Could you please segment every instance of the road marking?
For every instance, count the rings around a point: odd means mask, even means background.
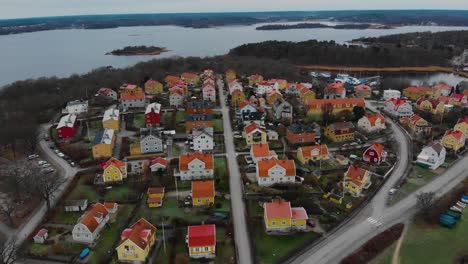
[[[369,217],[368,219],[367,217],[367,222],[369,222],[369,223],[378,227],[378,226],[382,225],[382,223],[376,219],[375,219],[371,217]]]

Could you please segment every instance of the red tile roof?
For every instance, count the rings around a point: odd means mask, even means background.
[[[272,157],[274,158],[259,160],[257,164],[259,177],[269,177],[268,170],[275,166],[279,166],[285,169],[286,171],[285,176],[288,177],[293,177],[296,175],[295,170],[295,164],[293,160],[285,159],[280,160],[276,158]]]
[[[370,149],[374,149],[378,155],[380,157],[381,157],[383,152],[384,152],[384,146],[381,144],[377,142],[375,142],[368,148]]]
[[[195,247],[212,246],[216,245],[216,228],[214,224],[209,224],[207,225],[203,225],[189,226],[188,229],[188,246],[191,247]]]
[[[123,93],[120,95],[120,99],[123,100],[130,100],[145,99],[145,93],[143,92],[130,92],[128,93]]]
[[[131,241],[136,244],[136,245],[142,249],[146,249],[147,246],[149,246],[149,240],[152,235],[156,233],[156,228],[150,223],[141,217],[135,224],[130,227],[132,228],[128,228],[123,231],[121,235],[122,239],[120,244],[121,244],[127,240],[127,239]]]
[[[253,144],[252,146],[251,144],[252,154],[253,152],[253,157],[266,157],[270,155],[270,151],[269,146],[268,144]]]
[[[192,196],[194,199],[197,198],[201,198],[214,197],[215,195],[215,190],[214,181],[212,180],[207,180],[203,181],[192,181],[191,184]]]
[[[267,203],[265,203],[264,206],[267,219],[290,218],[292,218],[292,212],[290,202],[285,201],[281,200],[277,200]]]
[[[368,114],[363,117],[367,118],[369,120],[371,127],[375,126],[377,120],[380,119],[382,124],[385,123],[385,119],[382,114],[378,113],[374,114]]]
[[[457,124],[463,123],[467,123],[468,125],[468,116],[464,116],[466,117],[459,118],[457,122]]]
[[[165,192],[165,187],[149,187],[147,191],[148,196],[149,195],[156,194],[164,194]]]
[[[318,151],[318,155],[327,155],[329,154],[327,145],[315,145],[313,146],[307,146],[301,147],[297,150],[300,151],[302,151],[303,156],[306,157],[310,157],[314,156],[311,154],[315,151]]]
[[[48,231],[48,230],[43,228],[41,229],[36,233],[35,237],[44,237],[45,235]]]
[[[292,219],[297,220],[307,220],[308,218],[308,216],[306,210],[302,207],[296,207],[291,209],[292,211]]]
[[[102,168],[105,169],[110,166],[112,165],[118,168],[123,167],[121,166],[126,166],[126,162],[122,161],[119,160],[113,157],[106,162],[102,164]]]
[[[447,130],[444,135],[444,137],[446,136],[450,136],[454,137],[457,141],[460,141],[463,137],[464,135],[462,131],[457,130],[455,131],[451,130]]]
[[[366,170],[358,167],[356,166],[351,165],[346,173],[346,178],[351,181],[353,181],[362,182],[366,173]]]
[[[197,159],[205,163],[205,169],[213,169],[214,167],[214,156],[211,154],[203,154],[199,152],[196,152],[192,154],[184,154],[180,156],[179,161],[179,169],[182,170],[189,170],[188,165],[192,161]]]
[[[369,86],[362,84],[360,86],[359,84],[356,88],[356,91],[371,91],[371,88]]]
[[[308,101],[308,105],[309,109],[316,109],[317,107],[321,108],[323,106],[327,104],[331,104],[334,108],[342,109],[340,108],[348,108],[352,107],[357,106],[365,107],[365,100],[362,98],[341,98],[339,99],[320,99],[310,100]],[[348,107],[345,105],[349,105]]]
[[[184,78],[193,79],[191,78],[196,78],[197,76],[197,74],[188,72],[183,72],[185,73],[182,73],[181,77]]]
[[[95,219],[100,217],[104,218],[108,215],[108,211],[104,205],[100,203],[96,203],[96,204],[90,206],[90,209],[85,213],[84,217],[81,218],[80,223],[86,226],[90,232],[94,232],[95,229],[99,226],[100,222],[99,222]]]
[[[329,93],[337,93],[341,94],[345,90],[344,85],[343,83],[339,82],[334,82],[330,84],[324,89],[324,92]]]
[[[261,131],[265,132],[265,129],[259,126],[257,123],[253,122],[251,123],[247,126],[244,128],[244,132],[245,130],[246,134],[250,134],[251,133],[257,129],[261,130]]]
[[[171,83],[180,81],[180,78],[176,76],[169,75],[165,77],[165,82],[169,82]]]

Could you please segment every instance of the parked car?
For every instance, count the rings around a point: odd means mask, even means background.
[[[62,158],[63,158],[66,156],[62,153],[60,152],[56,154],[58,155],[58,156]]]
[[[28,156],[28,160],[30,160],[35,159],[39,157],[40,156],[36,154],[32,154]]]
[[[47,168],[51,166],[51,164],[47,163],[40,166],[43,168]]]
[[[389,195],[392,195],[396,193],[397,189],[393,188],[389,190]]]
[[[253,160],[251,156],[250,155],[246,155],[244,158],[245,160],[248,164],[252,164],[253,162]]]
[[[42,160],[39,160],[38,163],[38,165],[42,165],[47,164],[47,162]]]

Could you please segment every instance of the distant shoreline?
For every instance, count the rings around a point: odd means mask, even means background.
[[[312,29],[316,28],[337,29],[344,29],[342,30],[351,29],[365,30],[368,29],[391,29],[395,27],[391,26],[378,24],[354,24],[356,23],[351,24],[333,25],[328,25],[320,23],[298,23],[296,24],[273,24],[260,26],[255,29],[258,30],[278,30],[301,29]]]
[[[123,56],[150,56],[159,55],[162,53],[170,51],[164,47],[146,46],[128,46],[121,49],[119,49],[108,52],[104,55]]]

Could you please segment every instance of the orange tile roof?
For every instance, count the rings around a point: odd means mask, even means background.
[[[286,171],[285,176],[289,177],[293,177],[296,175],[295,170],[295,164],[293,160],[285,159],[280,160],[276,158],[272,157],[274,158],[259,160],[257,164],[259,177],[269,177],[268,170],[275,166],[279,166],[285,169]]]
[[[192,181],[191,184],[192,196],[194,199],[197,198],[202,198],[213,197],[215,196],[215,192],[214,181],[212,180],[207,180],[203,181]]]
[[[450,100],[450,97],[448,96],[439,96],[438,98],[437,96],[437,100],[441,101],[446,104],[448,104]]]
[[[460,141],[463,137],[464,135],[462,131],[457,130],[455,131],[451,130],[447,130],[444,135],[444,137],[446,136],[450,136],[454,137],[457,141]]]
[[[350,107],[358,106],[365,107],[365,100],[362,98],[341,98],[337,99],[320,99],[310,100],[308,101],[308,105],[309,109],[317,108],[317,106],[321,107],[327,104],[331,104],[334,108],[339,108],[338,105],[341,105],[341,108],[346,108],[346,105],[350,105]]]
[[[255,75],[251,75],[247,78],[250,80],[256,80],[260,78],[260,77],[263,78],[262,75],[254,74]]]
[[[147,162],[147,165],[151,166],[155,164],[160,164],[164,166],[167,166],[168,164],[168,160],[162,157],[157,157],[155,158],[148,161],[150,162]]]
[[[398,109],[399,107],[408,103],[407,100],[402,99],[398,98],[399,99],[392,98],[388,100],[387,99],[386,103],[391,102],[395,107],[395,109]]]
[[[251,133],[257,129],[261,130],[261,131],[265,132],[265,129],[259,126],[257,123],[253,122],[251,123],[247,126],[244,129],[246,133],[246,134],[250,134]]]
[[[429,87],[424,87],[410,86],[403,90],[405,91],[417,93],[424,93],[432,89]]]
[[[245,100],[239,103],[239,109],[240,109],[248,105],[249,105],[249,101]]]
[[[205,154],[198,152],[196,152],[192,154],[184,154],[180,156],[179,161],[179,169],[182,170],[189,170],[188,165],[192,161],[197,159],[205,163],[205,169],[213,169],[214,167],[214,156],[211,154]]]
[[[120,95],[120,99],[123,100],[132,100],[141,99],[145,99],[145,93],[141,91],[142,92],[137,92],[123,93]]]
[[[105,169],[110,166],[113,165],[118,168],[123,167],[121,166],[126,166],[126,162],[122,161],[119,160],[113,157],[108,160],[108,161],[104,163],[102,167],[104,168],[102,169]]]
[[[366,173],[366,170],[358,167],[356,166],[351,165],[346,173],[346,178],[347,178],[352,181],[354,180],[357,181],[362,182]]]
[[[198,77],[197,76],[197,74],[188,72],[183,72],[185,73],[182,73],[181,77],[190,79]]]
[[[165,187],[149,187],[147,190],[147,194],[149,195],[154,194],[164,194],[165,192]]]
[[[327,93],[341,93],[345,90],[344,85],[343,83],[339,82],[334,82],[330,84],[323,90]]]
[[[314,150],[318,150],[319,151],[319,155],[327,155],[329,154],[327,145],[315,145],[313,146],[307,146],[301,147],[297,150],[300,151],[302,151],[302,153],[304,157],[312,157],[312,153]]]
[[[292,218],[292,212],[290,202],[285,201],[281,200],[277,200],[267,203],[265,203],[264,206],[267,219],[290,218]]]
[[[100,203],[95,203],[97,204],[92,205],[90,210],[85,213],[84,217],[81,218],[80,223],[86,226],[90,232],[94,232],[94,230],[98,227],[100,222],[99,222],[95,219],[100,217],[104,218],[108,215],[108,211],[104,205]]]
[[[104,204],[105,208],[109,210],[115,208],[115,206],[118,204],[115,202],[105,202]]]
[[[372,127],[375,126],[377,120],[379,119],[383,122],[381,123],[385,123],[385,118],[379,113],[375,113],[377,114],[368,114],[363,117],[365,117],[369,120],[370,124]]]
[[[297,220],[307,220],[308,218],[308,216],[306,210],[302,207],[294,207],[296,208],[291,208],[292,214],[292,219]]]
[[[447,90],[451,91],[452,87],[447,84],[443,83],[441,83],[436,85],[435,84],[435,88],[440,89]]]
[[[174,94],[180,94],[178,95],[183,96],[183,91],[181,89],[175,88],[177,89],[171,89],[170,92],[170,96],[172,96]]]
[[[169,75],[165,77],[165,82],[171,82],[169,83],[176,82],[180,81],[180,78],[176,76],[170,75]]]
[[[457,122],[457,124],[463,123],[467,123],[468,125],[468,116],[464,116],[466,117],[459,118]]]
[[[161,84],[161,83],[152,79],[149,79],[145,84],[145,86],[150,85],[152,85]]]
[[[427,122],[427,121],[423,119],[423,118],[416,114],[410,117],[405,117],[400,119],[401,122],[405,123],[416,124],[418,121],[423,120]]]
[[[270,151],[269,146],[268,144],[252,144],[251,147],[253,154],[254,157],[266,157],[270,155]]]
[[[131,241],[136,244],[136,245],[142,249],[146,249],[147,246],[149,246],[149,240],[152,235],[156,232],[156,228],[153,225],[143,218],[140,218],[135,224],[131,226],[131,228],[126,229],[122,232],[121,237],[123,238],[120,244],[121,244],[127,240],[127,239]]]
[[[375,150],[378,154],[379,157],[381,157],[383,152],[384,152],[384,146],[381,144],[377,142],[375,142],[368,148],[371,148]]]
[[[371,91],[371,88],[369,86],[362,84],[360,86],[359,84],[356,88],[356,91]]]

